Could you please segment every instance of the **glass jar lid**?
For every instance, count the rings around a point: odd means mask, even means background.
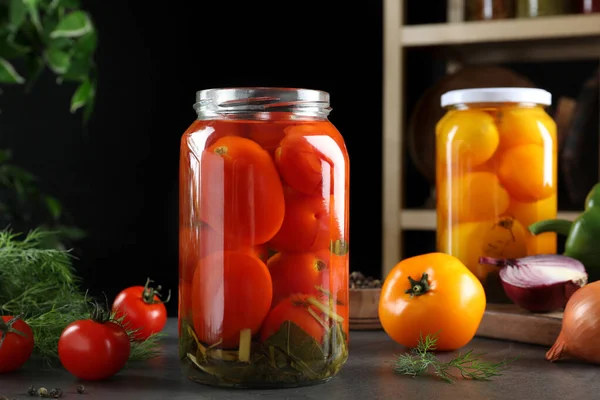
[[[441,106],[444,107],[461,104],[480,103],[530,103],[548,106],[551,105],[552,98],[551,93],[545,90],[536,88],[501,87],[499,88],[480,88],[453,90],[445,93],[441,96]]]

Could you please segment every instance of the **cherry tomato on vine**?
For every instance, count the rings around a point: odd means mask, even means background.
[[[127,288],[120,292],[116,297],[113,303],[112,309],[117,319],[122,319],[122,324],[129,330],[133,330],[132,337],[136,340],[141,341],[145,340],[153,334],[161,332],[167,322],[167,311],[164,304],[170,300],[171,292],[169,292],[166,300],[162,301],[160,298],[162,289],[160,285],[155,288],[150,287],[151,280],[149,278],[144,286],[135,286]]]
[[[119,324],[110,320],[107,313],[95,312],[91,319],[74,321],[66,327],[59,338],[58,347],[59,358],[64,368],[79,379],[92,381],[107,379],[120,371],[129,359],[131,348],[129,336],[123,327]]]
[[[25,322],[17,317],[7,316],[2,316],[0,319],[0,373],[5,373],[15,371],[25,364],[32,354],[34,347],[34,340],[33,333],[30,326]]]
[[[416,347],[420,338],[424,338],[428,335],[438,335],[437,347],[438,351],[452,351],[465,346],[474,336],[483,317],[486,305],[486,296],[482,285],[472,272],[456,257],[443,253],[435,252],[405,259],[398,263],[387,276],[381,290],[379,305],[379,316],[383,329],[396,342],[410,348]]]

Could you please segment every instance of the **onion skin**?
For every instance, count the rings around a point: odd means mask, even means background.
[[[559,335],[554,344],[546,354],[546,360],[553,362],[568,357],[587,362],[596,364],[600,364],[600,322],[600,281],[595,281],[583,287],[575,292],[569,300],[565,308],[561,330]]]
[[[538,255],[525,257],[517,259],[506,259],[486,257],[480,257],[480,263],[498,266],[504,268],[500,272],[500,280],[507,296],[511,301],[522,308],[534,313],[543,313],[561,310],[565,307],[568,301],[577,290],[587,284],[587,276],[583,264],[576,260],[566,256],[554,254],[550,255]],[[518,268],[527,265],[534,265],[538,268],[552,267],[558,265],[569,265],[575,271],[581,272],[582,278],[574,281],[564,281],[551,283],[537,282],[521,282],[521,286],[509,282],[506,268],[511,267]]]

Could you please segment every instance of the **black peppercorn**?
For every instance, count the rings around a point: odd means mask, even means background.
[[[52,398],[60,398],[62,395],[62,390],[58,388],[55,388],[50,391],[49,396]]]

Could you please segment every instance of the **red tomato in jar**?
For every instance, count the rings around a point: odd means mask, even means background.
[[[179,234],[180,277],[187,282],[192,282],[195,269],[201,259],[213,252],[231,250],[236,250],[253,254],[266,263],[269,255],[266,244],[261,244],[252,246],[240,244],[236,244],[233,238],[223,236],[206,224],[201,224],[198,226],[181,228]]]
[[[333,175],[332,171],[333,167],[331,160],[326,157],[313,145],[309,141],[305,136],[298,134],[288,134],[281,142],[280,146],[276,150],[274,156],[275,163],[280,173],[287,184],[295,190],[308,195],[322,195],[324,181],[326,178],[328,187],[326,192],[331,193],[333,189]]]
[[[58,344],[58,352],[59,358],[64,368],[79,379],[92,381],[106,379],[118,373],[128,361],[130,353],[130,340],[124,328],[120,325],[114,322],[96,319],[75,321],[67,326],[60,336]]]
[[[11,316],[2,316],[0,319],[0,340],[2,340],[0,347],[0,373],[5,373],[14,371],[22,367],[31,356],[34,348],[34,340],[33,333],[30,326],[22,320]]]
[[[340,225],[336,218],[330,212],[334,202],[334,196],[323,197],[318,195],[306,195],[285,187],[285,203],[286,211],[282,226],[277,233],[269,242],[270,247],[280,252],[312,252],[322,250],[330,247],[331,242],[341,238]]]
[[[149,286],[152,281],[149,278],[144,286],[135,286],[127,288],[120,292],[116,297],[113,303],[112,309],[117,319],[122,319],[122,323],[128,330],[134,330],[132,337],[136,340],[143,341],[153,334],[160,332],[165,326],[167,319],[167,311],[164,304],[170,300],[170,291],[166,300],[162,301],[160,292],[162,288],[159,286],[155,289]]]
[[[258,144],[250,139],[232,136],[221,138],[203,151],[201,158],[200,203],[198,205],[200,218],[218,232],[240,244],[250,245],[263,244],[272,238],[281,226],[285,212],[282,185],[277,170],[269,153]]]
[[[294,294],[303,294],[316,296],[331,295],[336,302],[341,301],[340,296],[344,296],[344,289],[348,284],[344,267],[346,266],[342,257],[333,254],[327,249],[315,252],[299,253],[277,253],[270,258],[267,265],[271,274],[273,286],[273,298],[272,307],[278,306],[279,302]]]
[[[192,309],[194,329],[200,341],[206,345],[229,349],[236,348],[239,344],[240,332],[244,329],[250,329],[253,334],[257,333],[270,308],[272,299],[272,284],[270,275],[266,265],[257,257],[243,252],[231,251],[213,253],[202,259],[196,269],[192,289]]]
[[[309,296],[293,295],[281,301],[270,312],[265,320],[260,332],[260,338],[263,342],[276,333],[284,322],[289,321],[293,323],[315,339],[318,343],[322,343],[326,332],[324,325],[324,315],[322,311],[308,301]],[[329,306],[321,302],[325,308]],[[321,323],[316,319],[321,318]]]

